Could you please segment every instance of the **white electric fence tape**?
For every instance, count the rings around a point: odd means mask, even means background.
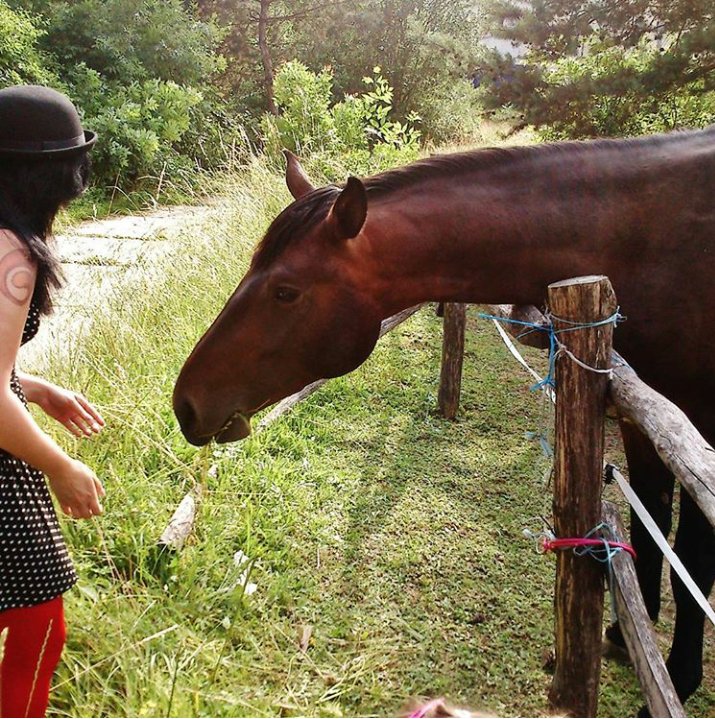
[[[622,474],[613,466],[612,472],[621,490],[643,524],[674,570],[688,589],[695,600],[715,626],[715,612],[707,599],[700,590],[683,564],[671,547],[644,506]]]

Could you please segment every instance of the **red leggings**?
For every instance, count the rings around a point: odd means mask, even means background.
[[[32,607],[10,609],[0,613],[0,634],[5,628],[9,629],[4,646],[4,656],[0,670],[0,717],[44,717],[48,705],[50,684],[53,673],[60,659],[66,636],[62,595],[52,600]]]

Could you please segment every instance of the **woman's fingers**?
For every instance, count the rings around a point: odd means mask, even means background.
[[[67,421],[73,425],[72,431],[78,436],[92,437],[93,432],[90,426],[82,416],[74,415]]]
[[[82,406],[78,399],[73,401],[67,417],[62,423],[67,428],[76,436],[84,436],[88,437],[100,432],[104,423],[100,416],[98,421],[94,415],[90,415]]]
[[[94,480],[95,488],[99,497],[103,497],[106,496],[106,492],[100,480],[99,479],[95,477]]]
[[[90,424],[96,424],[100,426],[94,431],[98,431],[101,427],[105,426],[105,421],[93,405],[89,402],[82,395],[76,394],[75,397],[78,403],[86,414]]]
[[[73,421],[78,424],[85,433],[97,433],[101,430],[101,426],[96,418],[85,409],[77,397],[73,403],[72,409],[73,415]]]
[[[63,426],[75,436],[79,438],[88,436],[87,432],[74,421],[72,417],[62,421]]]

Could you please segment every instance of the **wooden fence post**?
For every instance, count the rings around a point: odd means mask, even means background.
[[[464,351],[466,316],[466,305],[461,303],[445,303],[444,308],[444,327],[442,360],[440,384],[438,396],[438,405],[440,414],[447,419],[455,419],[459,406]]]
[[[563,351],[556,361],[556,424],[553,514],[556,537],[582,537],[601,521],[601,500],[605,414],[608,374],[590,371],[579,365]],[[554,708],[581,717],[596,717],[600,669],[604,579],[602,567],[592,559],[577,556],[571,551],[558,551],[557,556],[555,599],[555,640],[556,666],[549,697]],[[616,310],[616,300],[610,281],[605,276],[587,276],[549,284],[548,299],[556,330],[572,329],[557,335],[561,344],[579,360],[592,368],[605,369],[611,367],[612,323],[573,330],[574,325],[585,325],[611,317]]]

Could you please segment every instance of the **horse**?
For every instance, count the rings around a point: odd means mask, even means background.
[[[425,301],[543,306],[547,285],[564,278],[596,274],[609,276],[626,320],[615,333],[615,347],[646,383],[679,405],[711,445],[715,440],[715,325],[715,125],[703,130],[674,132],[631,139],[608,139],[479,150],[435,156],[361,180],[351,175],[344,186],[314,187],[295,155],[287,153],[286,183],[295,200],[275,218],[256,250],[246,275],[187,359],[176,382],[172,403],[182,431],[189,443],[229,442],[247,437],[253,414],[317,380],[346,374],[360,365],[373,351],[383,318]],[[631,423],[619,421],[632,485],[666,537],[671,530],[674,478],[643,434]],[[677,617],[667,667],[682,702],[701,684],[704,614],[676,575],[671,575]],[[688,493],[682,490],[675,550],[707,597],[715,579],[715,533]],[[637,552],[636,571],[650,619],[659,617],[662,558],[637,516],[632,516],[632,542]]]

